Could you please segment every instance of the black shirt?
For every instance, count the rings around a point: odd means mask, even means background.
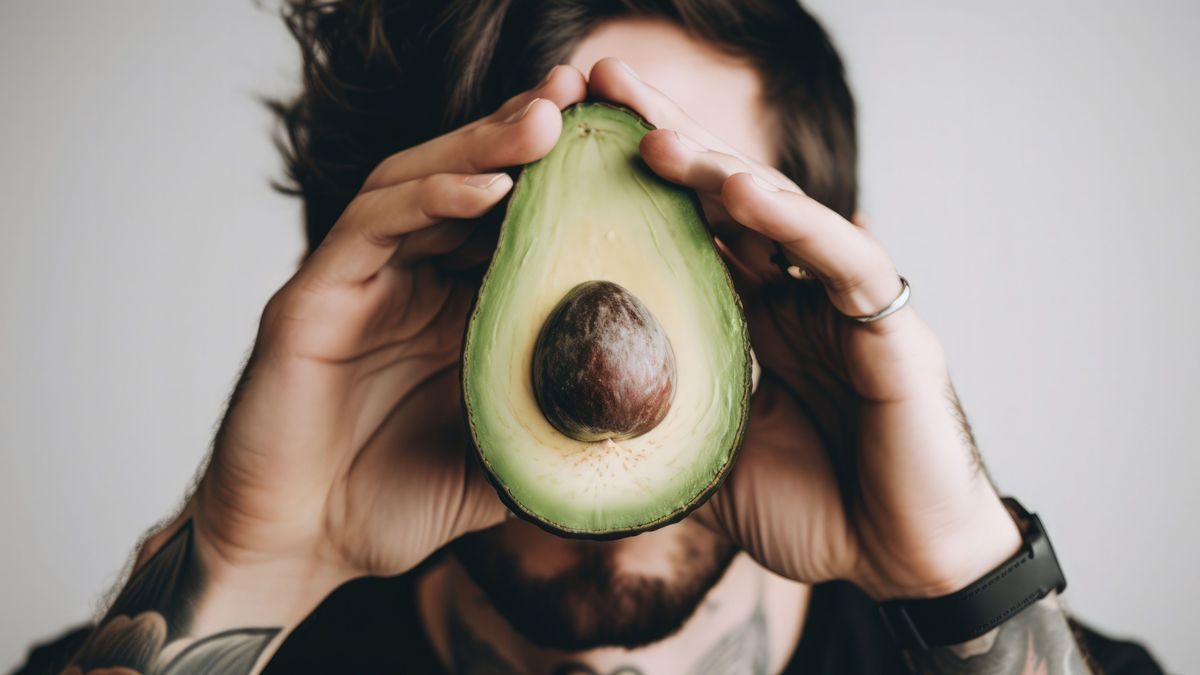
[[[333,673],[350,675],[401,674],[441,675],[445,673],[425,635],[416,606],[415,572],[397,577],[361,579],[345,584],[328,597],[286,640],[265,669],[266,675],[293,673]],[[842,581],[813,585],[801,637],[784,672],[809,675],[884,675],[908,673],[901,654],[889,636],[871,600],[855,587]],[[1072,620],[1072,625],[1104,675],[1150,675],[1164,673],[1142,645],[1110,639]],[[32,650],[27,661],[14,675],[57,675],[85,639],[90,629],[84,626]]]

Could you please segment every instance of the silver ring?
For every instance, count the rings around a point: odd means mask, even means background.
[[[847,317],[862,323],[867,323],[877,321],[890,315],[896,312],[905,306],[908,302],[911,296],[911,289],[908,282],[903,276],[898,276],[902,285],[902,290],[896,299],[886,307],[870,315],[864,316],[857,316]]]

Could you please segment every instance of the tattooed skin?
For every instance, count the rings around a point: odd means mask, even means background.
[[[249,628],[230,630],[199,638],[189,634],[194,607],[205,580],[193,547],[192,523],[188,520],[155,555],[136,571],[103,620],[85,642],[63,675],[87,675],[91,673],[119,673],[123,675],[201,675],[208,674],[243,675],[250,672],[262,652],[278,632],[279,628]]]
[[[1085,675],[1092,673],[1061,609],[1053,595],[1038,602],[985,635],[963,644],[909,653],[914,672],[922,675],[973,674],[1004,675]]]
[[[732,675],[768,675],[769,652],[767,622],[762,593],[762,584],[760,584],[759,598],[750,617],[719,640],[702,655],[687,672],[691,675],[704,675],[712,673],[722,673]]]
[[[684,671],[687,675],[768,675],[769,659],[768,632],[763,590],[761,582],[757,601],[751,615],[725,634]],[[523,670],[503,656],[488,642],[471,631],[459,614],[455,605],[452,601],[448,606],[447,624],[456,675],[520,675]],[[556,665],[551,671],[552,675],[644,675],[644,669],[633,665],[623,665],[609,671],[601,671],[582,662],[568,661]]]

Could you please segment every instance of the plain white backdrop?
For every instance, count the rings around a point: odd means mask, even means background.
[[[809,3],[842,47],[860,104],[864,209],[914,290],[914,305],[942,336],[957,387],[987,461],[1000,485],[1043,516],[1071,582],[1065,598],[1079,616],[1114,635],[1142,638],[1170,670],[1187,673],[1200,661],[1195,645],[1200,461],[1191,426],[1200,418],[1200,215],[1200,3],[1035,0],[993,3],[819,0]],[[194,2],[41,0],[0,5],[0,479],[0,669],[16,664],[29,644],[88,618],[119,575],[141,532],[174,508],[206,450],[220,411],[254,335],[259,309],[302,253],[299,205],[268,188],[281,166],[269,140],[273,123],[256,98],[295,90],[297,56],[279,19],[246,0]]]

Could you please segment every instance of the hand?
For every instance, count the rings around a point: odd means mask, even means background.
[[[534,161],[552,149],[561,131],[560,109],[583,98],[586,86],[581,72],[560,66],[537,88],[516,96],[489,117],[388,158],[375,169],[324,241],[266,306],[254,352],[216,439],[212,459],[184,516],[194,520],[196,543],[208,566],[233,577],[250,568],[262,584],[278,576],[293,584],[301,576],[320,598],[341,581],[363,575],[392,575],[405,572],[456,536],[503,521],[507,512],[488,483],[474,470],[460,405],[459,364],[461,336],[477,284],[447,270],[449,258],[461,263],[479,225],[471,221],[496,206],[512,188],[511,177],[497,170]],[[476,263],[486,262],[491,249],[478,246]]]
[[[698,516],[730,536],[769,569],[802,582],[849,579],[877,599],[940,595],[962,588],[1016,552],[1020,535],[983,471],[951,385],[942,346],[911,305],[878,322],[861,324],[843,316],[868,315],[893,302],[902,288],[890,257],[867,229],[854,225],[810,198],[780,172],[744,156],[696,124],[669,99],[612,58],[597,63],[588,79],[591,94],[631,107],[659,128],[644,138],[640,150],[649,167],[664,178],[697,190],[740,290],[762,372],[742,452],[731,475]],[[789,261],[810,270],[818,281],[783,280],[766,261],[775,241],[781,245]]]

